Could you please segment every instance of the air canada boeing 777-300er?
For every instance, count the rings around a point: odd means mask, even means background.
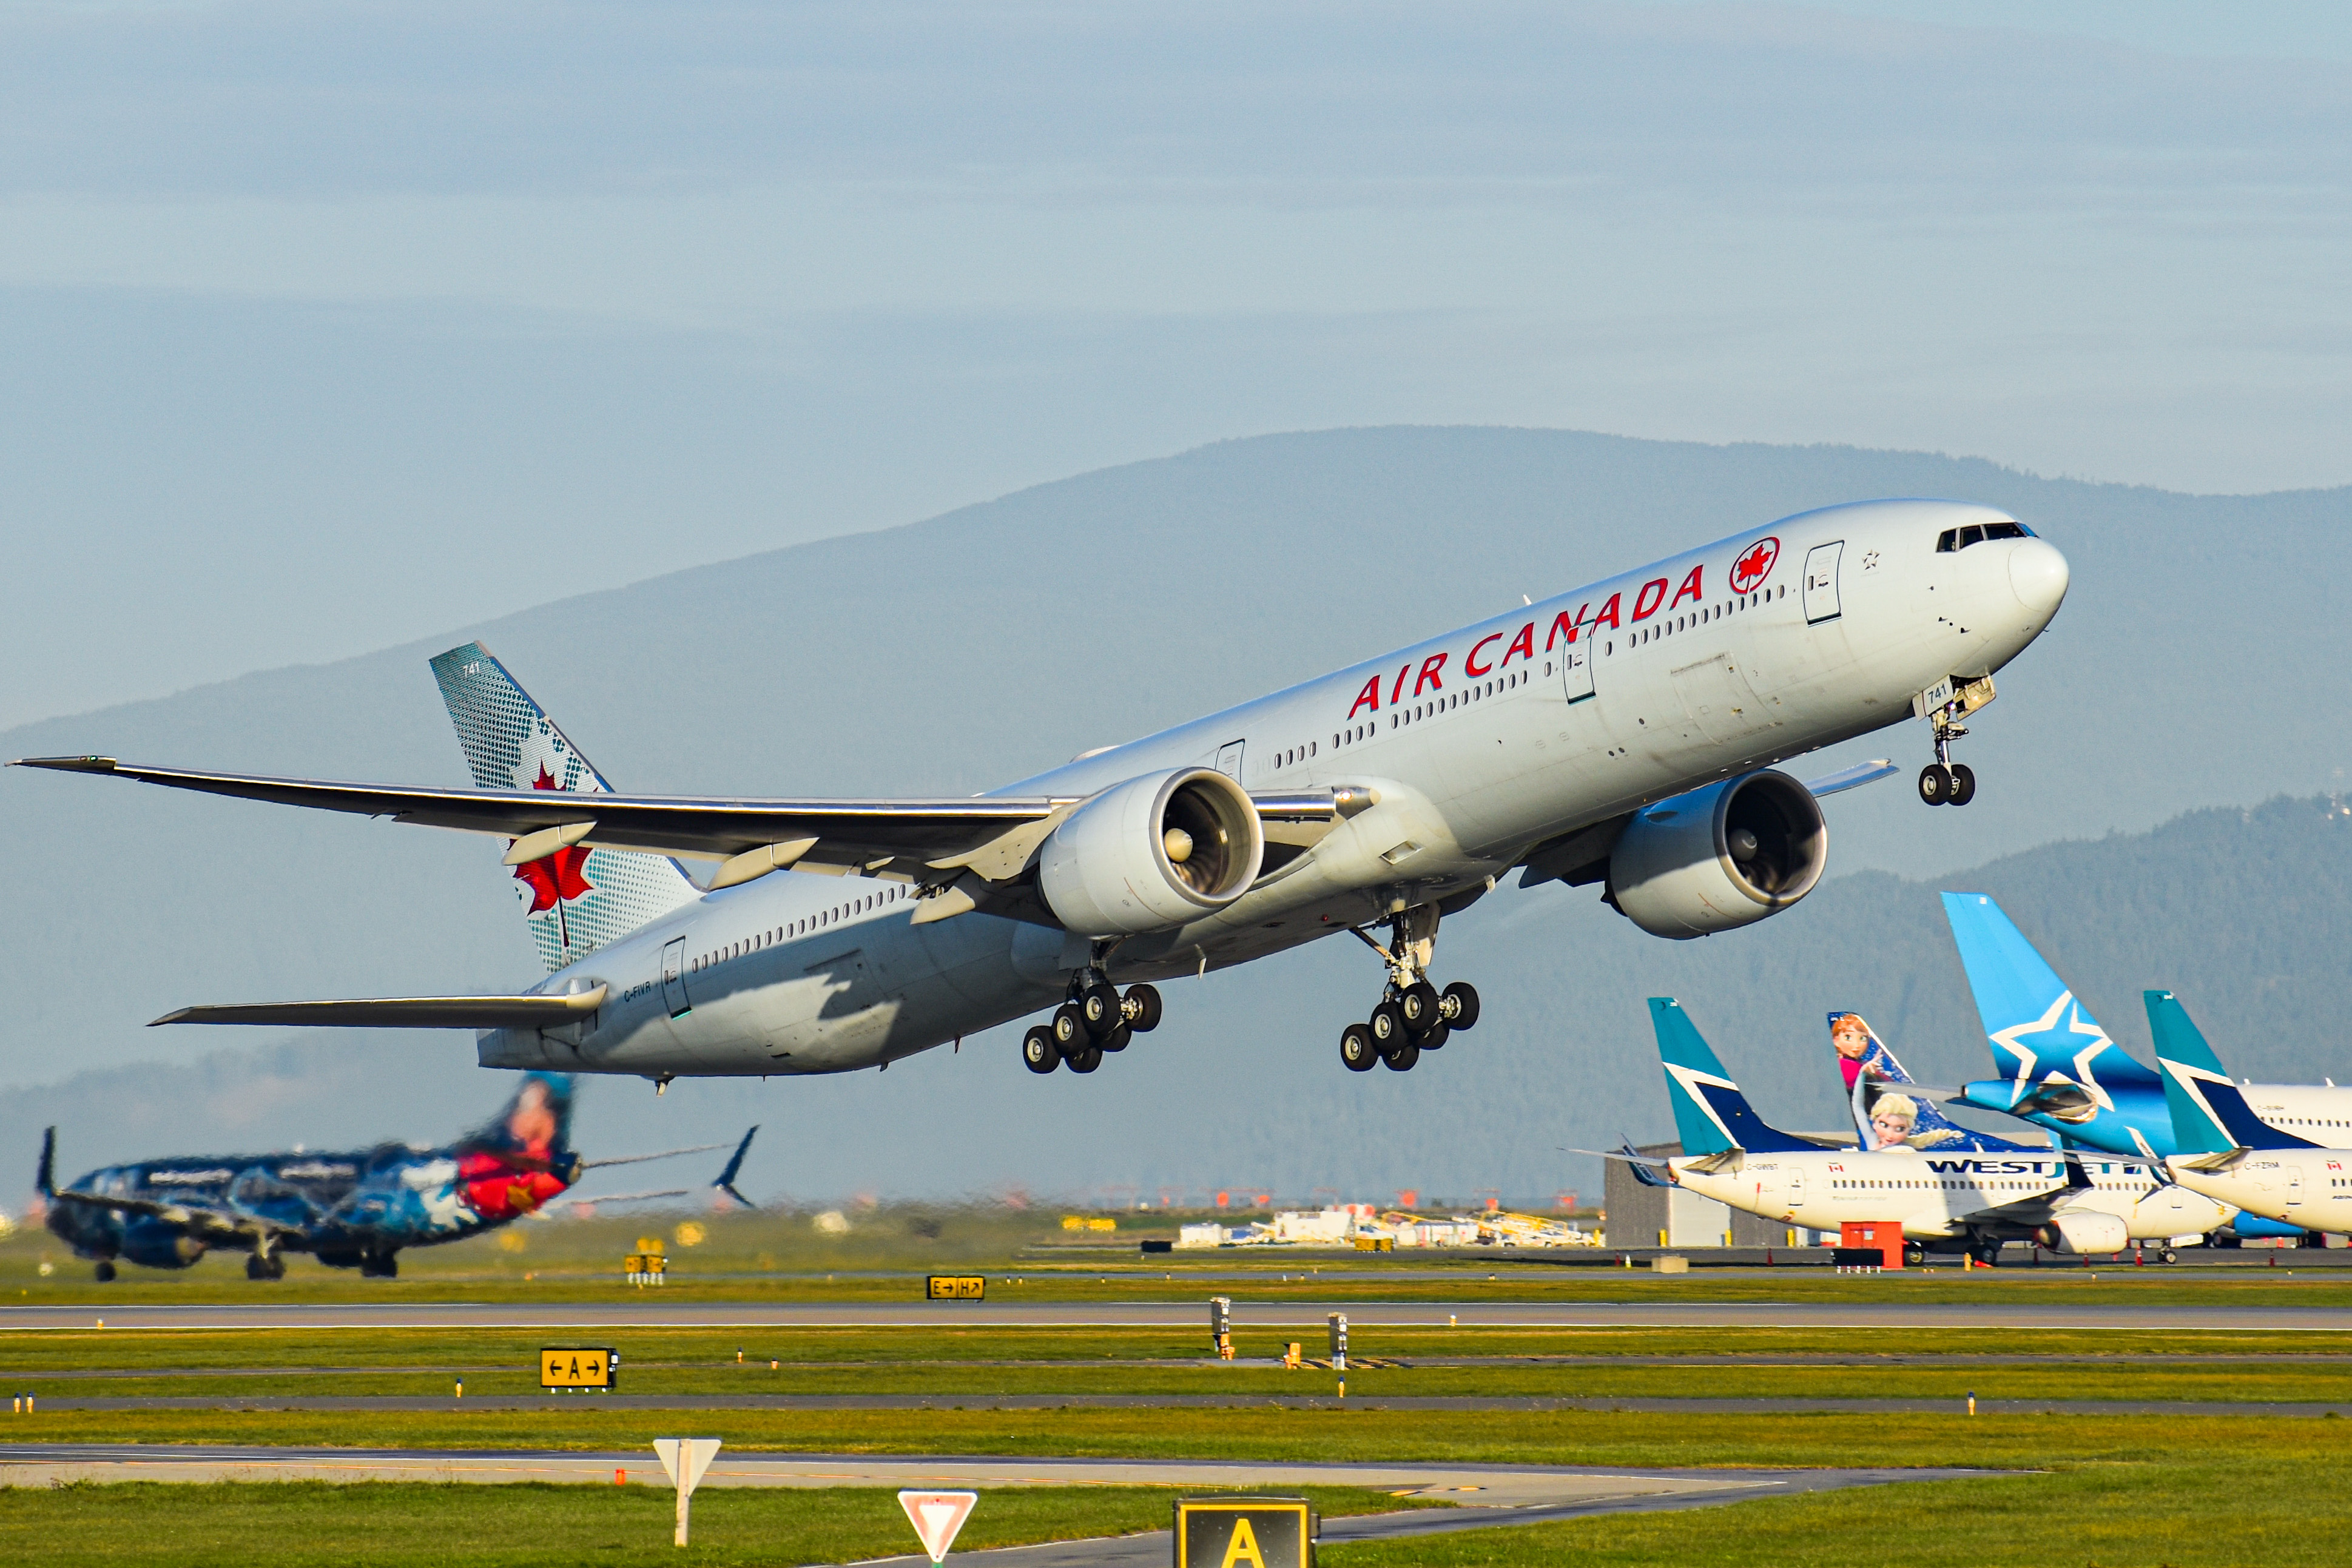
[[[1894,500],[1831,507],[1743,533],[968,799],[812,800],[625,795],[614,790],[485,649],[473,643],[432,661],[477,788],[399,788],[138,766],[101,757],[28,759],[29,765],[502,836],[549,977],[529,993],[191,1007],[158,1022],[474,1028],[484,1066],[671,1076],[834,1072],[872,1067],[1051,1008],[1022,1042],[1031,1069],[1089,1071],[1160,1019],[1160,981],[1257,959],[1332,933],[1355,933],[1378,953],[1387,985],[1368,1019],[1342,1031],[1344,1064],[1402,1070],[1477,1020],[1476,991],[1430,978],[1438,925],[1518,868],[1520,883],[1591,884],[1647,934],[1685,939],[1749,925],[1796,904],[1823,874],[1828,834],[1816,795],[1895,771],[1869,764],[1806,784],[1773,765],[1912,717],[1929,722],[1936,758],[1918,776],[1927,803],[1966,805],[1977,784],[1949,751],[2002,668],[2044,630],[2069,585],[2064,556],[2004,512],[1955,502]],[[677,858],[717,862],[698,887]]]

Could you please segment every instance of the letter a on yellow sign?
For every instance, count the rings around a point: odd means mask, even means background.
[[[1255,1541],[1253,1528],[1247,1516],[1237,1516],[1234,1521],[1234,1529],[1220,1568],[1236,1568],[1245,1561],[1255,1568],[1266,1568],[1263,1555]]]

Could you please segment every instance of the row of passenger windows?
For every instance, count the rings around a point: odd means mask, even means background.
[[[1937,553],[1951,553],[1982,542],[2006,538],[2034,538],[2032,530],[2017,521],[2005,521],[1984,525],[1972,525],[1958,528],[1944,530],[1937,538]]]
[[[1671,618],[1654,626],[1643,628],[1627,635],[1629,648],[1643,645],[1672,634],[1753,608],[1763,602],[1785,597],[1789,591],[1786,584],[1759,593],[1740,596],[1725,602]],[[1613,653],[1613,641],[1604,646],[1604,657]]]
[[[702,956],[693,966],[697,971],[783,942],[793,940],[846,920],[852,915],[866,913],[908,897],[911,890],[902,883],[886,883],[881,889],[847,901],[824,912],[779,925]]]
[[[1955,1181],[1832,1181],[1832,1186],[1841,1189],[1872,1189],[2013,1190],[2040,1189],[2048,1186],[2047,1182],[2028,1183],[2011,1181],[2000,1181],[1977,1183]]]

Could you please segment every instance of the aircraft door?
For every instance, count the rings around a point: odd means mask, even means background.
[[[1805,1200],[1804,1174],[1801,1168],[1792,1167],[1789,1176],[1789,1207],[1793,1209],[1803,1206]]]
[[[2300,1166],[2289,1166],[2285,1167],[2286,1186],[2285,1202],[2288,1207],[2299,1206],[2303,1202],[2304,1189],[2304,1173]]]
[[[1837,541],[1814,547],[1807,555],[1802,585],[1802,603],[1808,624],[1816,624],[1840,617],[1839,569],[1844,541]]]
[[[1215,764],[1216,770],[1237,781],[1241,781],[1245,742],[1242,739],[1226,743],[1219,748]]]
[[[1592,697],[1594,694],[1594,677],[1590,653],[1591,645],[1588,640],[1562,643],[1560,653],[1566,701],[1572,704]]]
[[[684,1015],[690,1010],[691,1004],[687,993],[684,963],[686,939],[681,936],[667,943],[663,949],[661,963],[661,984],[664,1001],[668,1016],[674,1019]]]

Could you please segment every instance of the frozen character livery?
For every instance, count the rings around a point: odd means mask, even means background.
[[[1961,1126],[1947,1118],[1927,1096],[1902,1092],[1916,1083],[1858,1012],[1833,1009],[1828,1016],[1831,1037],[1856,1129],[1865,1150],[1903,1146],[1927,1150],[2002,1153],[2047,1147],[2001,1139]]]
[[[590,1168],[701,1152],[719,1145],[604,1161],[584,1161],[568,1143],[574,1086],[566,1074],[525,1073],[503,1111],[478,1131],[439,1148],[389,1142],[352,1153],[308,1152],[150,1160],[92,1170],[61,1189],[54,1184],[55,1128],[46,1134],[37,1176],[49,1229],[95,1265],[100,1281],[114,1279],[118,1260],[156,1269],[187,1269],[213,1249],[245,1251],[248,1279],[282,1278],[287,1251],[309,1252],[328,1267],[356,1268],[364,1277],[394,1277],[400,1249],[458,1240],[509,1223],[567,1192]],[[752,1135],[747,1134],[714,1187],[750,1206],[731,1186]],[[598,1202],[684,1196],[689,1189],[601,1197]]]

